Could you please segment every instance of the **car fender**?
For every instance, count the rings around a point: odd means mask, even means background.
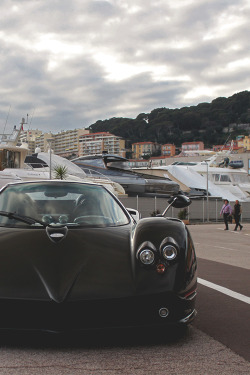
[[[195,288],[197,281],[197,263],[193,241],[187,228],[181,220],[161,217],[147,218],[139,220],[134,231],[132,239],[132,260],[134,264],[136,287],[142,290],[155,290],[155,285],[159,290],[173,291],[183,294],[192,287]],[[150,266],[144,266],[138,258],[138,250],[144,242],[152,243],[156,251],[156,261]],[[160,248],[165,238],[173,239],[178,248],[177,258],[173,261],[167,261],[162,258]],[[162,263],[166,268],[165,272],[160,275],[157,271],[157,265]]]

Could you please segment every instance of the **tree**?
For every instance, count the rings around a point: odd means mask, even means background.
[[[67,168],[66,166],[62,166],[58,165],[54,167],[54,178],[56,179],[65,180],[67,177]]]
[[[250,123],[250,91],[244,91],[227,98],[223,97],[219,97],[215,99],[210,103],[201,103],[196,106],[185,107],[172,109],[163,107],[154,109],[149,113],[140,113],[135,119],[127,118],[113,118],[103,121],[99,120],[94,124],[90,125],[89,129],[93,132],[107,131],[117,136],[124,138],[129,144],[137,142],[150,141],[156,142],[162,144],[169,143],[173,143],[179,148],[183,142],[191,140],[203,141],[206,147],[221,143],[221,140],[225,139],[224,129],[233,123],[237,124],[241,122]]]

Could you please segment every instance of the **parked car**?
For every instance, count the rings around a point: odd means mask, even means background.
[[[54,180],[10,183],[0,190],[0,306],[1,314],[0,329],[44,330],[57,332],[98,328],[178,324],[189,324],[195,316],[195,303],[197,282],[195,249],[188,229],[181,220],[164,217],[167,209],[160,216],[141,219],[136,210],[126,209],[117,198],[104,186],[92,183]],[[186,206],[191,203],[188,198],[183,196],[175,196],[169,200],[169,206],[180,207]]]

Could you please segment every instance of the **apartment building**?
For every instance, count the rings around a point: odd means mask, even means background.
[[[182,152],[189,151],[205,150],[204,149],[204,143],[202,141],[198,141],[196,142],[186,142],[182,143]]]
[[[166,156],[174,156],[176,153],[176,148],[174,144],[165,144],[161,146],[161,155]]]
[[[243,140],[243,146],[245,150],[250,151],[250,136],[245,136],[245,138]]]
[[[85,134],[89,134],[89,130],[81,129],[74,129],[76,130],[72,130],[62,131],[54,135],[54,153],[58,155],[63,157],[67,157],[73,154],[78,155],[78,143],[81,136]]]
[[[81,129],[76,129],[72,130],[62,131],[56,134],[48,133],[44,133],[40,135],[40,136],[36,138],[36,147],[40,148],[42,152],[47,152],[50,147],[50,143],[53,151],[56,154],[63,157],[68,157],[73,154],[78,156],[78,147],[79,137],[84,134],[89,134],[89,130]]]
[[[54,151],[54,135],[51,133],[42,133],[41,135],[37,136],[35,141],[36,145],[36,148],[38,148],[42,151],[40,152],[48,152],[49,148],[50,148],[49,144],[51,143],[51,147]]]
[[[78,152],[79,156],[99,154],[105,151],[108,153],[117,155],[125,157],[126,152],[125,147],[125,140],[112,134],[108,132],[99,132],[97,133],[92,133],[81,135],[79,138],[79,145]]]
[[[154,154],[156,152],[160,150],[161,150],[161,145],[157,143],[153,142],[138,142],[132,144],[132,149],[133,159],[140,159],[144,157],[145,156],[150,156]]]
[[[19,143],[26,143],[28,146],[29,154],[31,154],[35,153],[36,143],[36,139],[42,135],[42,131],[38,130],[25,130],[27,131],[22,131],[19,137]]]

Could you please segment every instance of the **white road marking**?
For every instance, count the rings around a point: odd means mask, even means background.
[[[226,232],[231,232],[231,233],[244,235],[249,236],[249,234],[248,233],[244,233],[244,231],[239,231],[241,230],[237,231],[231,230],[230,229]],[[223,230],[223,231],[226,229],[220,228],[215,228],[218,230]]]
[[[239,293],[233,291],[229,289],[218,285],[203,279],[199,278],[198,279],[198,283],[218,291],[231,297],[246,303],[249,304],[250,304],[250,297],[245,296]]]
[[[211,247],[223,249],[227,250],[231,250],[235,251],[235,249],[227,248],[229,247],[217,246],[211,246]]]
[[[229,247],[216,246],[206,245],[210,248],[217,248],[226,250],[231,251],[235,251],[235,249],[227,248]],[[199,243],[195,243],[195,247],[197,244]]]
[[[235,247],[234,249],[226,247],[219,246],[207,245],[206,245],[207,247],[212,248],[217,248],[229,251],[234,251],[234,252],[236,251]],[[249,254],[249,251],[247,251],[240,249],[240,252],[243,253]],[[195,246],[200,244],[198,243],[194,243]],[[239,250],[238,248],[237,251]]]

